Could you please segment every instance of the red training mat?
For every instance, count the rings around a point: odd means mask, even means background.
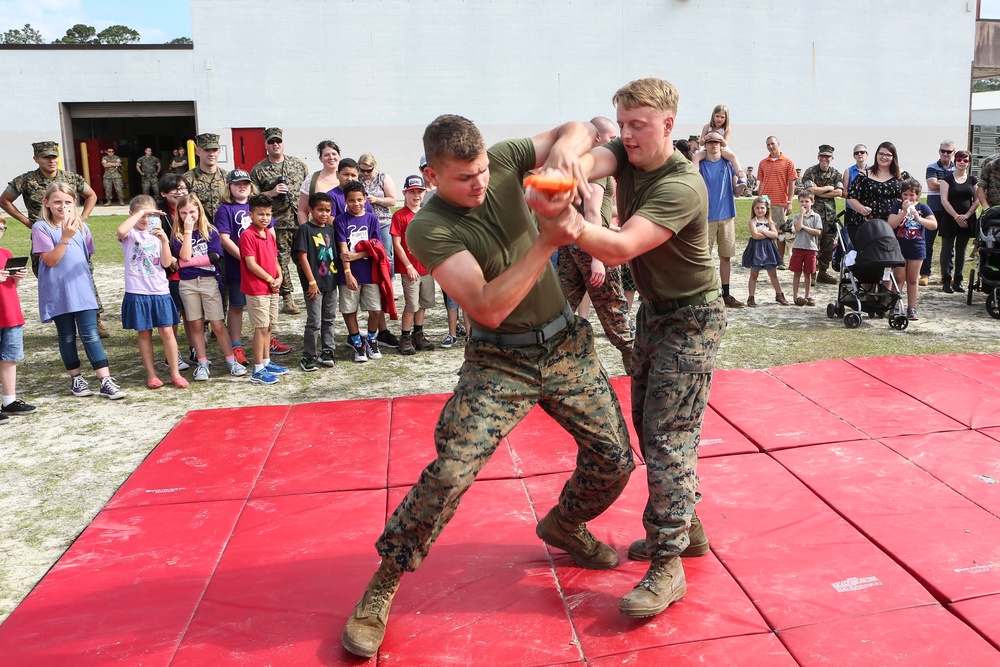
[[[589,661],[591,667],[618,667],[622,665],[660,665],[674,667],[692,667],[709,665],[713,667],[796,667],[798,665],[774,634],[766,633],[686,643],[611,656]]]

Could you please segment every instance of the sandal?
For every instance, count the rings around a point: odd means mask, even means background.
[[[161,379],[157,377],[153,377],[147,381],[147,387],[150,389],[156,389],[162,387],[164,383]]]
[[[805,306],[807,302],[807,300],[803,297],[796,297],[794,300],[795,305],[798,306]]]
[[[775,298],[776,302],[781,305],[786,306],[790,305],[781,292],[777,292]]]
[[[171,379],[171,383],[178,388],[185,388],[189,387],[189,382],[183,377],[179,376]]]
[[[756,308],[757,306],[755,299],[756,298],[752,295],[747,298],[746,306],[752,308]]]
[[[811,298],[806,298],[805,303],[806,306],[816,306],[815,301],[814,299],[810,297]]]

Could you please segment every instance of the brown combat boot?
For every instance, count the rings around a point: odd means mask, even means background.
[[[398,589],[402,573],[398,570],[388,565],[383,561],[369,583],[361,599],[356,606],[353,613],[346,623],[342,636],[342,643],[347,650],[356,655],[369,658],[375,655],[384,638],[388,616],[393,598]]]
[[[295,302],[293,294],[286,294],[283,298],[283,312],[287,314],[299,314],[300,310],[297,306]]]
[[[821,284],[830,284],[835,285],[839,283],[839,279],[838,276],[832,275],[827,271],[823,271],[818,274],[816,281]]]
[[[558,515],[558,508],[554,507],[536,526],[536,535],[544,542],[550,546],[567,552],[575,562],[583,568],[599,570],[614,568],[618,562],[617,552],[609,546],[597,540],[583,523],[571,524]]]
[[[672,557],[653,561],[644,577],[629,594],[623,597],[620,603],[620,610],[623,615],[633,618],[644,618],[654,616],[665,610],[669,605],[683,597],[686,591],[686,579],[680,557]]]
[[[435,347],[431,342],[426,339],[424,332],[422,330],[418,331],[414,331],[412,335],[412,339],[415,349],[421,351],[431,351],[435,349]]]
[[[710,547],[706,532],[696,513],[692,517],[689,530],[689,546],[679,555],[683,558],[698,557],[707,553]],[[629,546],[628,555],[630,559],[638,561],[651,561],[645,538],[635,541]]]

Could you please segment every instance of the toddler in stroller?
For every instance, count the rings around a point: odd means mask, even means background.
[[[978,257],[977,268],[970,270],[967,295],[967,304],[972,305],[974,291],[979,291],[987,294],[986,303],[986,310],[992,317],[1000,319],[1000,251],[1000,206],[995,206],[988,209],[981,218],[978,239]]]
[[[862,321],[861,312],[873,317],[885,317],[888,312],[894,313],[889,319],[890,328],[903,331],[908,325],[907,317],[897,313],[900,297],[897,284],[892,272],[893,268],[906,266],[895,237],[893,230],[885,220],[871,219],[857,225],[843,226],[837,222],[837,239],[840,264],[838,295],[836,300],[828,304],[827,315],[831,318],[843,317],[846,328],[858,328]]]

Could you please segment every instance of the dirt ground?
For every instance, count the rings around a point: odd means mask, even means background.
[[[168,387],[147,391],[133,333],[123,331],[115,324],[123,289],[118,265],[98,266],[97,279],[114,335],[107,343],[112,372],[129,394],[125,401],[72,398],[58,356],[53,325],[38,324],[34,280],[25,280],[20,293],[26,316],[26,360],[19,368],[19,395],[40,408],[35,415],[12,419],[0,428],[4,437],[0,443],[0,621],[6,617],[48,570],[152,449],[189,410],[210,408],[445,392],[453,388],[463,355],[462,346],[404,357],[389,349],[381,360],[354,365],[342,351],[337,367],[307,374],[295,369],[276,387],[249,386],[248,381],[220,375],[183,391]],[[976,293],[973,306],[967,306],[964,295],[947,295],[936,286],[921,288],[918,320],[904,332],[892,331],[884,320],[865,320],[859,330],[846,330],[841,320],[827,319],[825,307],[836,287],[821,285],[816,289],[817,308],[777,305],[765,275],[756,290],[760,308],[730,311],[728,332],[719,359],[719,368],[766,367],[815,359],[892,354],[920,354],[936,352],[1000,352],[1000,322],[986,314],[983,294]],[[292,354],[276,360],[297,366],[304,316],[282,316],[276,334],[294,347]],[[604,337],[594,316],[601,356],[610,375],[622,374],[621,358]],[[440,303],[428,316],[430,339],[437,343],[445,331],[444,310]],[[733,294],[745,301],[747,272],[734,266]],[[791,299],[791,273],[778,272],[786,295]],[[218,349],[212,342],[209,353],[221,367]],[[343,340],[343,325],[338,323],[338,342]]]

